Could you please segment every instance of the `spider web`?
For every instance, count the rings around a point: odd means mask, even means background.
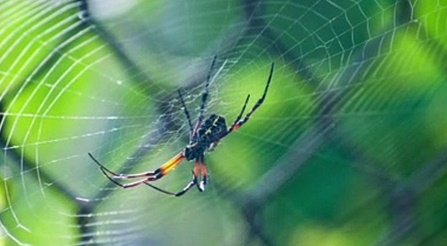
[[[319,245],[441,245],[447,241],[446,165],[447,157],[446,78],[447,38],[446,32],[447,2],[407,0],[342,1],[328,0],[233,1],[203,0],[181,1],[43,1],[0,1],[0,138],[2,154],[0,161],[0,245],[210,245]],[[141,172],[155,169],[181,151],[188,142],[189,129],[176,91],[181,87],[194,124],[197,119],[202,92],[214,55],[218,58],[212,74],[207,112],[224,115],[229,125],[239,113],[247,94],[251,95],[249,110],[262,94],[272,61],[275,67],[272,83],[265,102],[245,126],[223,140],[215,151],[205,156],[212,177],[205,194],[194,189],[181,198],[169,197],[145,186],[124,190],[108,181],[87,154],[91,153],[108,168],[123,173]],[[173,172],[154,184],[175,193],[191,180],[192,163],[185,162]]]

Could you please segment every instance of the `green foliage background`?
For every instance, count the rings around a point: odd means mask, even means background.
[[[378,0],[372,1],[250,1],[133,1],[129,3],[90,1],[10,1],[0,2],[0,124],[2,155],[0,159],[0,245],[69,245],[98,244],[115,245],[376,245],[443,245],[447,243],[447,81],[445,65],[447,61],[447,1]],[[210,112],[222,113],[230,123],[238,112],[247,93],[251,93],[253,104],[262,91],[272,61],[276,67],[271,88],[265,103],[245,127],[223,140],[215,152],[206,156],[213,179],[204,194],[194,190],[178,200],[143,187],[127,190],[118,189],[106,180],[86,153],[91,152],[111,169],[132,172],[151,170],[171,157],[188,143],[188,130],[176,92],[179,87],[185,90],[190,111],[196,116],[203,84],[212,57],[217,54],[223,69],[211,86]],[[191,164],[185,163],[156,185],[171,190],[180,189],[190,178]]]

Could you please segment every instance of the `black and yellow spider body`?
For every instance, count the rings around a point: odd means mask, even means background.
[[[216,114],[212,114],[205,120],[205,109],[208,96],[208,89],[213,68],[216,61],[216,57],[214,57],[206,82],[204,91],[202,94],[202,101],[198,118],[194,128],[189,113],[180,90],[178,92],[179,96],[190,130],[190,140],[187,146],[183,150],[161,166],[153,171],[134,174],[121,174],[111,171],[94,158],[92,154],[89,155],[108,179],[119,186],[125,188],[131,188],[144,184],[166,194],[178,197],[184,194],[196,185],[199,191],[204,191],[209,177],[208,174],[204,156],[205,153],[213,150],[221,140],[235,130],[237,130],[247,122],[251,116],[262,104],[267,94],[271,82],[274,69],[274,64],[272,63],[269,76],[263,94],[251,110],[242,118],[247,104],[251,95],[247,96],[241,111],[231,126],[227,127],[226,121],[225,117]],[[195,165],[193,171],[193,179],[180,192],[174,193],[155,187],[151,182],[161,178],[176,168],[176,167],[185,160],[190,161],[195,160]],[[116,180],[124,180],[133,179],[140,178],[140,180],[123,184]]]
[[[184,150],[184,154],[187,161],[196,159],[205,152],[214,150],[218,143],[227,133],[227,128],[226,121],[224,117],[220,115],[212,114],[207,118],[199,128],[195,136],[192,140],[187,146]]]

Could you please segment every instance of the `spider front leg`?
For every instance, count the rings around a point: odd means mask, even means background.
[[[179,94],[180,101],[182,105],[184,113],[187,119],[189,127],[190,127],[190,137],[191,139],[194,134],[194,129],[191,121],[191,117],[184,101],[183,96],[180,90],[179,88],[178,92],[178,96]]]
[[[246,108],[246,106],[250,98],[250,94],[248,94],[244,104],[242,108],[240,113],[234,122],[231,126],[232,127],[229,127],[226,134],[225,135],[229,134],[230,133],[234,130],[236,130],[240,127],[235,128],[240,121]]]
[[[213,60],[211,64],[210,69],[207,75],[205,87],[203,92],[202,95],[200,108],[199,117],[198,121],[202,121],[205,113],[208,95],[209,95],[209,86],[211,79],[212,72],[217,59],[217,56],[214,56]]]
[[[242,116],[247,104],[250,97],[250,95],[248,95],[246,100],[240,113],[231,127],[228,128],[227,133],[228,134],[232,132],[233,130],[237,130],[238,129],[243,125],[250,119],[252,114],[262,105],[265,99],[272,79],[274,68],[274,63],[272,63],[271,66],[270,73],[263,94],[259,99],[250,112],[247,113],[243,120],[241,120]]]

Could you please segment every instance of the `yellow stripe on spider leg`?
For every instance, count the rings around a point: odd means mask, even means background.
[[[162,177],[163,176],[165,175],[177,167],[185,158],[183,152],[181,152],[175,156],[159,168]],[[157,171],[156,172],[157,174]]]

